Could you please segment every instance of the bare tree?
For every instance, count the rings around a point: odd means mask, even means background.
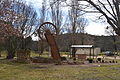
[[[76,0],[71,0],[71,4],[70,9],[68,12],[69,20],[69,24],[71,31],[72,35],[71,38],[72,36],[71,45],[72,45],[76,43],[75,35],[77,28],[77,21],[80,16],[79,17],[79,13],[78,10],[79,12],[78,7],[78,1]]]
[[[17,0],[19,1],[13,0],[1,0],[0,11],[0,20],[4,23],[0,24],[5,27],[3,28],[7,28],[8,31],[9,30],[10,33],[15,34],[17,33],[15,33],[16,31],[19,35],[20,36],[16,36],[22,39],[18,39],[21,41],[17,41],[22,45],[18,47],[20,48],[18,49],[25,49],[23,50],[27,49],[28,46],[26,45],[30,42],[26,42],[30,39],[30,37],[33,33],[35,29],[35,26],[36,22],[35,22],[37,18],[36,17],[36,13],[31,6],[26,5],[24,2]],[[9,59],[14,57],[13,53],[14,55],[16,48],[19,48],[17,47],[13,49],[15,50],[10,50],[14,48],[10,48],[17,45],[14,42],[14,40],[9,40],[10,39],[16,39],[16,37],[14,37],[16,35],[12,35],[8,34],[7,36],[8,36],[7,40],[11,42],[7,42],[11,45],[13,46],[9,47],[9,45],[7,49],[8,51],[8,57]],[[10,26],[9,27],[8,29],[7,26],[6,25]],[[12,51],[14,51],[14,52],[10,52]],[[10,53],[10,56],[9,54]]]
[[[40,54],[44,54],[43,53],[45,47],[45,43],[46,41],[44,39],[44,31],[43,32],[42,30],[37,32],[38,34],[39,40],[38,45],[38,49],[40,53]],[[44,21],[45,23],[45,21],[47,17],[46,16],[47,14],[46,1],[47,0],[43,0],[42,5],[42,7],[39,12],[40,14],[40,18],[39,27]]]
[[[69,19],[69,23],[68,23],[70,27],[71,30],[68,30],[72,33],[70,45],[76,44],[76,39],[77,41],[76,37],[76,33],[84,32],[85,30],[85,25],[86,27],[85,23],[87,23],[81,19],[83,19],[81,13],[81,9],[79,8],[81,8],[79,4],[78,0],[71,0],[70,6],[69,4],[70,10],[68,12]],[[72,56],[75,60],[75,51],[76,51],[74,47],[73,49]],[[84,43],[84,38],[83,35],[81,39],[83,40],[81,41],[82,43],[80,44],[84,44],[83,41]]]
[[[105,32],[111,36],[113,41],[113,44],[114,52],[117,52],[117,43],[116,45],[117,40],[116,37],[118,36],[114,33],[116,32],[111,28],[113,27],[108,27],[107,25]]]
[[[13,24],[15,28],[19,31],[22,37],[21,38],[21,42],[20,40],[21,44],[20,42],[21,46],[20,45],[21,49],[25,49],[24,50],[28,49],[28,46],[26,46],[30,43],[26,41],[28,40],[25,39],[30,39],[37,27],[37,21],[36,23],[37,19],[37,14],[33,7],[30,5],[28,5],[24,2],[18,0],[17,2],[13,2],[16,4],[12,5],[12,10],[17,14],[22,15],[22,18],[20,19],[19,20],[17,16],[16,19],[17,17],[17,21],[13,21]]]
[[[47,6],[46,8],[47,5],[46,0],[42,0],[42,6],[40,10],[39,9],[40,17],[40,23],[41,25],[44,21],[45,23],[45,21],[47,17],[46,18],[47,14]]]
[[[86,1],[90,4],[103,15],[101,15],[102,18],[102,16],[106,18],[107,22],[114,30],[117,35],[120,35],[120,8],[119,4],[120,6],[120,1],[118,0],[95,0],[97,1],[93,0],[78,0],[81,1]]]
[[[69,24],[70,28],[68,28],[72,30],[68,30],[73,34],[72,38],[72,42],[70,43],[75,44],[76,44],[76,40],[75,42],[76,39],[73,37],[75,37],[75,33],[83,33],[84,35],[85,31],[85,27],[86,27],[88,23],[86,19],[85,19],[83,15],[81,15],[82,11],[82,8],[78,1],[79,0],[71,0],[71,4],[68,6],[70,6],[69,15]],[[84,36],[81,37],[81,41],[82,43],[80,44],[84,44]]]
[[[88,23],[87,19],[83,18],[79,18],[81,19],[78,19],[77,24],[77,33],[81,33],[81,39],[80,37],[81,41],[81,45],[84,45],[85,41],[84,38],[85,40],[85,29],[88,24]]]
[[[71,9],[69,11],[69,18],[71,29],[71,30],[73,34],[76,33],[77,27],[77,21],[80,16],[79,17],[79,13],[78,10],[79,12],[78,7],[78,1],[76,0],[71,0],[71,8],[70,6]]]
[[[57,28],[57,34],[60,34],[62,25],[63,24],[63,20],[62,15],[63,17],[63,12],[61,8],[61,1],[59,0],[50,0],[49,4],[50,2],[50,5],[51,13],[50,11],[51,15],[51,17],[53,24],[55,24]]]
[[[15,21],[15,16],[19,16],[16,14],[12,11],[11,12],[11,7],[12,1],[10,0],[1,0],[0,3],[0,33],[1,37],[0,37],[2,41],[3,39],[6,44],[6,40],[8,42],[10,42],[5,45],[5,46],[8,52],[8,54],[7,58],[9,58],[9,59],[14,57],[15,53],[15,49],[17,48],[13,47],[15,46],[14,43],[7,39],[10,39],[11,36],[18,36],[18,33],[20,35],[18,31],[17,33],[17,29],[16,31],[12,24],[13,18]],[[12,45],[12,46],[8,46],[8,45]]]
[[[85,29],[88,24],[87,18],[86,20],[84,17],[79,17],[77,21],[77,33],[85,33]]]

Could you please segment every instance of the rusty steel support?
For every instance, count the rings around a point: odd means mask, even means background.
[[[60,55],[59,50],[54,37],[53,34],[51,34],[50,30],[46,30],[45,32],[45,36],[48,43],[51,49],[51,55],[54,60],[61,60],[61,59]]]

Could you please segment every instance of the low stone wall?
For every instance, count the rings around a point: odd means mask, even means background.
[[[87,54],[76,54],[76,58],[84,60],[87,58]]]
[[[30,60],[30,51],[23,51],[21,50],[16,52],[17,57],[17,61],[20,62],[29,62]]]

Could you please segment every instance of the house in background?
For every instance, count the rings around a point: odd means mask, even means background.
[[[72,45],[71,47],[73,50],[73,47],[76,51],[75,52],[75,57],[79,59],[86,59],[88,55],[89,57],[90,58],[94,58],[94,56],[96,56],[101,52],[100,48],[96,48],[92,45]]]

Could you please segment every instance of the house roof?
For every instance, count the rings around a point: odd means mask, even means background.
[[[92,45],[72,45],[71,48],[92,48],[94,46]]]

